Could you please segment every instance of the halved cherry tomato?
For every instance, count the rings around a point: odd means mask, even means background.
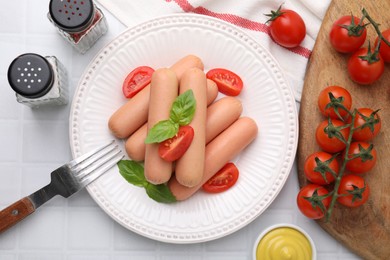
[[[216,68],[207,72],[206,77],[209,79],[213,80],[217,85],[219,91],[224,94],[230,96],[235,96],[239,95],[243,87],[243,81],[238,75],[231,71],[226,69],[220,68]]]
[[[202,186],[203,190],[210,193],[217,193],[225,191],[235,184],[237,180],[239,175],[239,171],[235,164],[233,163],[228,163],[223,167],[212,177]]]
[[[338,196],[337,201],[341,204],[348,207],[357,207],[365,203],[368,199],[370,192],[369,186],[362,177],[356,175],[350,174],[342,177],[338,191]]]
[[[379,132],[381,128],[381,121],[379,115],[376,113],[379,111],[373,111],[372,109],[368,108],[361,108],[357,109],[357,113],[358,112],[355,117],[354,124],[354,128],[358,128],[353,132],[353,139],[357,141],[369,141],[373,139]],[[351,119],[349,119],[350,123]]]
[[[373,146],[372,144],[365,142],[352,142],[349,149],[348,158],[352,158],[360,154],[360,157],[355,158],[351,160],[346,163],[346,169],[352,173],[361,174],[365,173],[369,171],[375,166],[377,158],[377,154],[376,150]]]
[[[323,218],[330,204],[331,198],[327,189],[320,185],[314,184],[309,184],[303,187],[302,187],[297,196],[297,203],[298,207],[302,214],[309,218],[314,219],[318,219]]]
[[[320,92],[318,99],[318,106],[320,110],[323,115],[328,116],[334,119],[340,119],[340,118],[335,111],[336,110],[341,117],[344,118],[348,115],[348,111],[341,108],[341,105],[349,111],[352,105],[352,99],[351,95],[348,90],[340,86],[328,86]],[[332,96],[332,101],[331,99]]]
[[[308,156],[304,164],[304,173],[308,180],[313,183],[317,184],[324,185],[332,183],[335,179],[334,175],[329,171],[332,170],[336,174],[338,174],[339,168],[339,163],[330,153],[322,152],[316,152]]]
[[[336,153],[342,151],[346,146],[345,142],[348,138],[350,129],[343,121],[335,119],[331,119],[330,122],[327,120],[325,120],[319,124],[316,130],[316,140],[321,149],[327,152],[332,153]],[[339,131],[335,130],[339,128]]]
[[[125,79],[123,83],[122,88],[123,93],[126,98],[131,98],[134,96],[144,88],[151,82],[151,78],[154,71],[154,69],[150,67],[146,66],[139,66],[129,73]]]
[[[159,144],[159,148],[158,150],[160,157],[167,161],[172,162],[180,158],[187,150],[191,144],[192,141],[194,136],[194,131],[192,127],[188,125],[184,126],[180,126],[178,133],[173,137],[164,141]]]

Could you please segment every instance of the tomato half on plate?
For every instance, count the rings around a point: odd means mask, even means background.
[[[235,184],[237,180],[239,175],[239,171],[235,164],[233,163],[228,163],[223,167],[212,177],[202,186],[203,190],[210,193],[217,193],[225,191]]]
[[[159,144],[159,150],[158,148],[159,156],[166,161],[172,162],[180,158],[187,150],[191,144],[194,136],[194,131],[192,127],[188,125],[180,127],[178,132],[175,136],[164,141]]]
[[[235,96],[239,95],[243,87],[243,82],[241,78],[236,74],[233,72],[226,69],[220,68],[216,68],[207,72],[206,77],[209,79],[214,81],[217,85],[219,91],[224,94],[230,96]]]
[[[126,98],[131,98],[134,96],[144,88],[151,82],[151,78],[154,71],[154,69],[150,67],[146,66],[139,66],[130,72],[125,79],[123,83],[122,88],[123,93]]]

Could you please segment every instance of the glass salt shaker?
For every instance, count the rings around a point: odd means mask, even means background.
[[[48,56],[44,57],[40,55],[32,53],[26,53],[15,58],[10,65],[8,69],[8,81],[11,87],[16,93],[16,98],[18,102],[33,108],[43,105],[63,105],[68,103],[69,92],[66,72],[64,67],[60,61],[54,56]]]
[[[104,15],[100,9],[94,4],[92,0],[50,0],[49,6],[48,19],[55,25],[62,36],[77,50],[81,53],[85,53],[101,36],[107,32],[108,26]]]

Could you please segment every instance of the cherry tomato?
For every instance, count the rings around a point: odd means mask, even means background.
[[[122,88],[123,93],[126,98],[131,98],[139,92],[144,88],[151,82],[151,78],[154,71],[154,69],[150,67],[146,66],[141,66],[136,68],[129,73],[125,79],[123,83]]]
[[[377,153],[375,149],[372,144],[366,142],[362,142],[358,141],[360,142],[352,142],[349,149],[348,158],[352,158],[360,153],[362,157],[355,158],[351,160],[346,163],[346,169],[351,172],[353,173],[360,174],[365,173],[369,171],[375,166],[377,158]]]
[[[342,177],[340,183],[338,190],[339,197],[337,199],[338,202],[343,205],[349,207],[357,207],[363,205],[368,199],[370,194],[370,190],[368,185],[362,177],[356,175],[350,174]]]
[[[320,92],[318,99],[318,106],[322,114],[328,117],[335,119],[340,119],[340,118],[335,111],[335,109],[342,118],[344,118],[348,115],[348,111],[341,108],[341,105],[345,107],[346,109],[350,110],[352,103],[352,98],[348,90],[340,86],[328,86]],[[330,95],[333,97],[331,101]]]
[[[207,72],[206,77],[209,79],[213,80],[217,85],[219,92],[229,96],[235,96],[239,95],[243,87],[243,81],[238,75],[231,71],[226,69],[220,68],[215,68]]]
[[[297,199],[297,203],[298,207],[302,214],[309,218],[314,219],[319,219],[324,217],[325,213],[329,206],[331,200],[331,196],[327,196],[329,193],[327,189],[320,185],[314,184],[308,184],[301,189],[298,194]],[[322,198],[318,196],[326,196]]]
[[[346,16],[341,17],[333,23],[329,36],[330,42],[334,49],[342,53],[349,53],[357,51],[362,46],[365,41],[367,35],[367,31],[365,27],[359,24],[360,20],[359,18],[351,15]]]
[[[350,78],[354,81],[359,84],[366,85],[372,84],[380,78],[384,71],[384,63],[379,53],[375,55],[368,50],[368,48],[361,48],[356,52],[349,58],[347,67]],[[362,58],[366,56],[369,61]]]
[[[359,141],[369,141],[373,139],[379,132],[381,128],[381,120],[377,112],[369,108],[359,108],[355,117],[354,124],[354,128],[358,128],[354,131],[353,136],[352,136],[354,140]],[[349,122],[351,122],[351,118],[350,117]]]
[[[235,164],[233,163],[228,163],[224,166],[212,177],[202,186],[203,190],[210,193],[217,193],[225,191],[235,184],[239,176],[239,171]]]
[[[180,126],[178,133],[173,137],[164,141],[159,144],[159,148],[158,150],[160,157],[167,161],[172,162],[180,158],[187,150],[191,144],[194,135],[194,131],[192,127],[188,125],[184,126]]]
[[[271,11],[271,14],[266,15],[272,17],[267,21],[271,21],[270,28],[270,34],[273,40],[277,43],[284,47],[289,48],[297,47],[302,42],[306,35],[306,28],[305,24],[303,20],[299,14],[292,10],[286,9],[281,9],[281,5],[277,11]]]
[[[304,164],[304,173],[307,179],[311,182],[317,184],[324,185],[332,183],[336,179],[333,175],[329,170],[330,168],[333,172],[338,173],[339,169],[339,164],[337,160],[330,154],[325,152],[315,152],[307,157]]]
[[[347,145],[341,140],[343,139],[346,141],[348,138],[350,130],[343,121],[335,119],[330,119],[330,125],[328,120],[325,120],[319,124],[316,130],[316,140],[321,149],[327,152],[332,153],[336,153],[342,151]],[[336,130],[339,129],[339,131]]]
[[[381,39],[380,54],[384,61],[385,62],[389,63],[390,61],[390,46],[389,46],[382,40]],[[381,32],[383,37],[388,41],[390,42],[390,28],[386,30],[382,32]],[[375,47],[376,45],[378,40],[377,38],[376,42]]]

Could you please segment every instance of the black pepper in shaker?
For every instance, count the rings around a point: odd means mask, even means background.
[[[16,93],[17,101],[32,107],[37,107],[46,104],[58,104],[56,105],[66,104],[68,100],[68,94],[66,74],[62,64],[54,56],[46,57],[32,53],[26,53],[15,58],[11,63],[8,69],[8,81],[11,87]]]
[[[50,0],[49,7],[48,18],[57,28],[61,35],[74,47],[81,53],[85,53],[107,30],[107,24],[104,15],[99,8],[98,9],[92,0]]]

